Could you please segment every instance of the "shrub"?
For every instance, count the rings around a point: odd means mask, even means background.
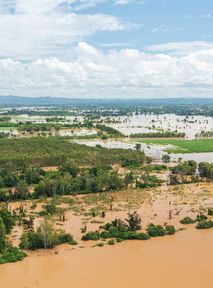
[[[74,245],[74,244],[78,244],[76,242],[70,234],[66,233],[62,230],[54,230],[53,225],[53,221],[52,223],[50,219],[46,218],[44,220],[37,229],[36,231],[32,230],[22,234],[20,245],[20,248],[32,250],[45,248],[46,249],[52,248],[58,245],[66,243]]]
[[[137,212],[136,211],[132,213],[128,213],[128,218],[126,220],[128,224],[128,228],[130,231],[134,231],[142,229],[141,228],[141,218]]]
[[[205,220],[203,221],[199,221],[196,226],[197,229],[208,229],[213,228],[213,221],[209,220]]]
[[[167,233],[166,232],[163,226],[159,225],[150,224],[147,229],[148,235],[151,237],[156,237],[163,236]]]
[[[115,244],[115,240],[113,239],[109,240],[107,243],[110,245],[114,245]]]
[[[176,230],[174,226],[173,225],[170,225],[166,226],[166,227],[165,231],[166,229],[166,233],[167,235],[171,235],[175,234]]]
[[[100,234],[100,238],[107,239],[108,238],[112,238],[112,234],[108,231],[102,231]]]
[[[95,246],[99,247],[103,247],[104,245],[104,243],[102,242],[95,245]]]
[[[208,210],[208,214],[209,216],[213,216],[213,208],[209,208]]]
[[[6,234],[9,234],[12,229],[13,225],[14,227],[15,220],[14,216],[11,215],[6,208],[4,208],[0,210],[0,216],[3,221],[3,222],[5,226]]]
[[[137,236],[137,240],[146,240],[150,239],[150,236],[146,233],[138,233]]]
[[[112,228],[116,228],[117,230],[117,231],[121,232],[125,232],[128,231],[128,227],[124,221],[118,218],[117,218],[114,220],[110,222],[112,223],[108,223],[103,226],[99,227],[105,230],[113,232],[111,231],[113,231]]]
[[[120,238],[116,238],[116,242],[119,243],[124,241],[124,240]]]
[[[167,154],[166,154],[162,156],[162,161],[165,163],[169,163],[170,162],[170,158],[172,158]]]
[[[7,263],[20,261],[24,259],[24,257],[28,256],[24,253],[24,252],[20,250],[16,247],[10,247],[5,250],[5,251],[0,254],[0,264],[4,264]]]
[[[68,233],[64,233],[64,231],[62,230],[56,235],[58,236],[57,239],[57,245],[59,245],[65,243],[72,245],[76,245],[78,244],[77,241],[74,240],[72,235]]]
[[[100,235],[99,232],[95,232],[91,231],[92,232],[89,232],[86,234],[82,236],[82,240],[86,241],[90,240],[94,240],[95,241],[100,239]]]
[[[186,224],[193,224],[197,221],[194,220],[190,217],[184,217],[181,221],[180,219],[180,223],[185,225]]]
[[[208,217],[205,215],[201,213],[197,215],[196,220],[199,221],[204,221],[208,220]]]

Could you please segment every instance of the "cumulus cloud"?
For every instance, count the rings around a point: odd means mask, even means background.
[[[102,14],[81,14],[69,11],[75,10],[82,5],[92,5],[100,0],[81,1],[69,0],[65,1],[59,0],[0,0],[0,57],[7,57],[26,60],[38,57],[59,56],[65,55],[72,45],[98,32],[107,31],[117,31],[129,29],[130,25],[122,23],[120,19],[113,16]],[[66,10],[64,6],[71,8]]]
[[[84,42],[82,42],[72,49],[73,58],[65,62],[55,57],[37,60],[26,63],[9,59],[0,60],[0,95],[6,95],[10,94],[34,96],[42,95],[76,97],[125,97],[194,96],[210,96],[213,92],[213,49],[197,51],[181,57],[171,56],[164,54],[152,54],[146,53],[133,49],[123,49],[119,51],[114,51],[104,52]]]

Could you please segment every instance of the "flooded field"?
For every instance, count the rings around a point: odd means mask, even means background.
[[[76,140],[76,144],[77,143],[89,146],[94,147],[97,145],[101,145],[103,147],[110,149],[114,148],[131,149],[135,149],[135,145],[138,140],[132,141],[134,140],[128,141],[130,140],[113,140],[109,139],[111,140]],[[178,161],[179,157],[183,160],[193,160],[199,163],[204,161],[213,163],[213,152],[207,152],[205,153],[171,153],[171,160],[174,161]],[[164,151],[167,149],[173,148],[173,146],[171,145],[156,145],[141,143],[141,150],[143,150],[146,155],[147,156],[151,157],[155,160],[161,160],[162,156],[167,153]]]
[[[213,230],[203,231],[195,229],[195,224],[184,226],[178,222],[185,215],[195,217],[199,211],[206,211],[207,207],[213,207],[213,192],[211,183],[199,183],[170,187],[165,184],[161,187],[144,191],[122,191],[110,193],[106,195],[84,195],[76,197],[72,197],[75,201],[66,213],[66,220],[63,228],[68,232],[72,233],[79,244],[76,246],[62,245],[50,250],[40,250],[33,252],[28,252],[28,257],[21,262],[0,266],[1,287],[8,288],[44,288],[48,287],[57,288],[68,288],[72,287],[79,288],[94,288],[99,287],[106,288],[110,287],[115,288],[143,287],[176,288],[183,287],[189,288],[212,287],[211,277],[213,250],[208,248],[212,246],[213,238]],[[166,222],[174,225],[178,229],[183,228],[174,235],[156,238],[146,241],[126,241],[113,246],[93,247],[96,241],[82,242],[80,228],[85,222],[89,229],[94,231],[101,223],[105,223],[117,217],[125,218],[126,212],[137,210],[141,216],[143,229],[150,222],[162,224]],[[95,219],[86,212],[93,210],[103,209],[104,206],[107,211],[105,220],[97,215]],[[19,226],[16,226],[12,234],[13,241],[17,244],[21,233]],[[114,200],[113,211],[109,211],[108,200],[113,194]],[[25,201],[24,206],[27,212],[31,207],[31,201]],[[61,205],[65,208],[69,204],[67,195]],[[36,207],[37,212],[41,210],[43,204],[39,201]],[[19,202],[9,204],[11,209],[19,206]],[[168,175],[162,173],[162,179],[166,179]],[[172,213],[172,219],[168,218],[170,209]],[[39,217],[35,224],[39,223]]]
[[[194,139],[196,134],[198,134],[202,131],[213,131],[213,117],[195,116],[181,116],[173,114],[164,114],[160,115],[148,114],[141,114],[143,115],[124,116],[115,118],[116,121],[121,123],[111,124],[112,127],[120,131],[126,135],[129,135],[133,133],[149,133],[156,132],[156,129],[164,130],[169,131],[175,131],[182,132],[186,133],[186,138]]]
[[[106,288],[110,287],[115,288],[121,287],[126,288],[132,287],[157,288],[178,288],[182,287],[191,288],[212,288],[212,281],[211,277],[212,267],[213,250],[208,248],[212,246],[213,238],[213,233],[210,231],[201,232],[191,228],[171,237],[151,240],[143,243],[136,241],[132,242],[120,243],[114,247],[92,248],[88,248],[73,250],[68,246],[64,246],[57,249],[57,255],[49,255],[49,252],[41,252],[37,255],[34,253],[22,262],[0,266],[0,271],[1,287],[8,288],[45,288],[49,287],[56,288],[68,288],[72,287],[77,288]]]
[[[213,153],[211,152],[207,153],[194,153],[178,154],[171,154],[171,158],[173,161],[177,161],[180,157],[183,161],[192,160],[193,160],[197,162],[198,163],[202,162],[206,162],[213,163]]]

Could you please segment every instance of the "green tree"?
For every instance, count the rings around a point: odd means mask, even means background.
[[[136,143],[135,146],[136,151],[141,151],[141,144],[140,143]]]
[[[28,186],[26,182],[26,181],[23,180],[19,182],[15,190],[16,197],[19,199],[27,199],[28,197],[29,192],[28,190]]]
[[[0,218],[0,251],[1,253],[4,249],[5,248],[6,236],[5,226],[1,217]]]
[[[41,224],[38,231],[41,233],[43,239],[44,247],[45,249],[53,247],[55,234],[53,226],[53,222],[51,221],[49,217],[46,217]]]
[[[130,231],[134,231],[142,229],[141,228],[141,218],[137,212],[135,211],[132,213],[128,213],[128,219],[127,217],[126,221],[128,224],[128,228]]]
[[[14,221],[14,216],[11,215],[6,208],[4,208],[0,210],[0,217],[2,220],[4,224],[5,228],[5,230],[7,234],[10,233],[11,230],[14,224],[15,220]]]
[[[164,154],[162,157],[162,161],[165,163],[169,163],[170,161],[170,156],[168,154]]]

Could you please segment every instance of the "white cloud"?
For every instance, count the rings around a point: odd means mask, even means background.
[[[140,4],[138,5],[146,4],[147,2],[147,0],[113,0],[114,4],[117,5],[121,5],[136,4]]]
[[[7,57],[19,59],[36,59],[37,57],[60,56],[65,55],[73,44],[83,40],[96,33],[102,31],[118,31],[128,29],[132,26],[122,23],[121,20],[113,16],[102,14],[79,14],[67,12],[64,5],[77,5],[72,9],[76,10],[79,5],[92,5],[100,0],[81,1],[69,0],[65,1],[59,0],[0,0],[0,57]]]
[[[105,52],[87,44],[82,42],[71,50],[73,57],[66,62],[58,59],[56,57],[37,60],[28,63],[24,63],[8,59],[0,60],[0,95],[7,95],[11,94],[15,95],[38,96],[42,95],[76,97],[137,97],[198,96],[204,95],[206,97],[213,95],[213,48],[192,53],[181,57],[171,56],[163,54],[150,54],[132,49],[123,49],[119,51],[113,51]]]
[[[209,49],[213,48],[213,42],[197,41],[193,41],[195,42],[173,42],[161,44],[153,45],[147,47],[147,50],[153,52],[159,52],[168,53],[171,55],[185,55],[194,52],[202,50]]]

